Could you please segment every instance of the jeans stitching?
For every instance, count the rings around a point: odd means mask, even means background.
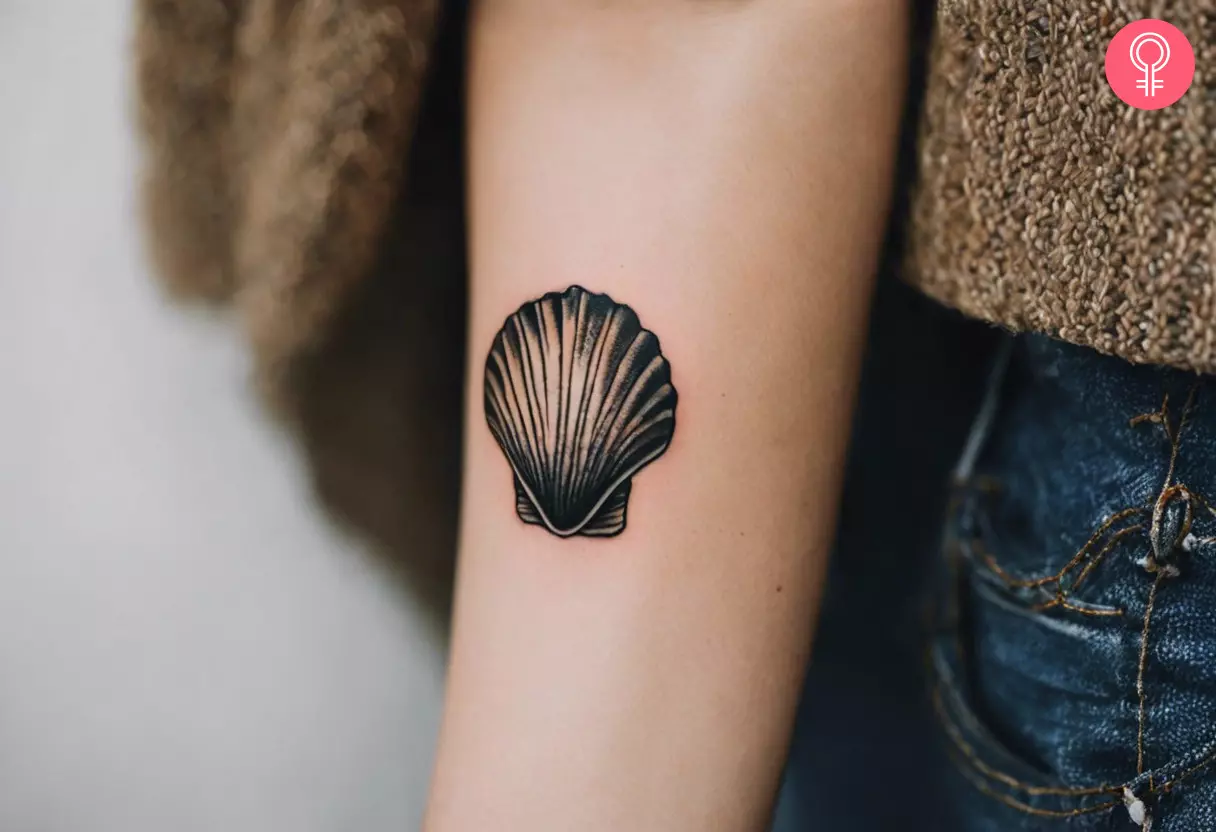
[[[956,750],[977,772],[990,779],[1032,796],[1084,797],[1105,794],[1120,794],[1123,787],[1106,784],[1090,787],[1046,786],[1037,786],[1026,782],[994,767],[983,761],[972,745],[963,737],[961,729],[954,722],[942,698],[942,686],[940,682],[933,691],[933,706],[948,737],[954,745]]]
[[[988,569],[1010,589],[1040,589],[1045,592],[1054,587],[1048,599],[1032,607],[1033,611],[1039,612],[1058,607],[1092,616],[1121,616],[1124,610],[1079,604],[1071,598],[1072,594],[1117,545],[1127,536],[1146,529],[1143,522],[1115,530],[1103,547],[1090,558],[1093,548],[1119,520],[1143,513],[1145,509],[1138,507],[1122,510],[1108,518],[1064,567],[1054,574],[1035,578],[1020,578],[1006,571],[978,537],[969,540],[969,547],[978,554]],[[1068,574],[1083,564],[1083,568],[1072,584],[1064,584]]]
[[[1165,394],[1159,412],[1135,416],[1129,421],[1132,427],[1145,423],[1156,423],[1163,431],[1170,444],[1170,459],[1164,483],[1154,503],[1150,531],[1150,552],[1141,563],[1154,577],[1145,606],[1135,686],[1138,701],[1136,755],[1137,759],[1137,775],[1144,775],[1146,766],[1145,738],[1148,724],[1148,699],[1145,678],[1149,657],[1149,642],[1152,618],[1159,590],[1166,579],[1179,576],[1179,569],[1167,561],[1178,543],[1190,533],[1193,517],[1189,488],[1183,484],[1174,482],[1183,432],[1194,408],[1198,387],[1196,382],[1190,388],[1176,427],[1171,426],[1169,411],[1169,394]],[[1166,510],[1175,494],[1182,499],[1184,510],[1182,522],[1167,550],[1162,538]],[[1153,778],[1150,773],[1147,784],[1149,793],[1155,792]]]
[[[1199,385],[1197,381],[1190,389],[1176,425],[1170,419],[1168,393],[1157,411],[1132,417],[1129,426],[1150,423],[1160,426],[1171,446],[1165,481],[1155,498],[1143,505],[1126,508],[1109,515],[1065,566],[1055,574],[1033,578],[1019,577],[1005,570],[977,537],[966,541],[990,572],[1011,590],[1039,589],[1051,596],[1031,609],[1037,612],[1058,607],[1087,615],[1122,615],[1125,611],[1078,605],[1070,596],[1106,559],[1109,554],[1125,537],[1147,529],[1144,521],[1112,531],[1120,521],[1152,513],[1148,524],[1149,552],[1139,563],[1153,578],[1146,602],[1140,636],[1135,687],[1137,703],[1136,777],[1123,786],[1063,787],[1034,786],[985,763],[953,722],[943,702],[941,677],[933,691],[933,707],[954,747],[950,755],[955,760],[965,778],[982,793],[1024,813],[1046,817],[1069,818],[1140,802],[1144,816],[1143,827],[1146,831],[1154,820],[1141,799],[1171,790],[1178,783],[1216,763],[1216,750],[1174,777],[1155,783],[1152,771],[1144,778],[1147,765],[1145,742],[1148,729],[1148,694],[1145,678],[1150,656],[1149,643],[1153,614],[1162,584],[1181,573],[1170,557],[1179,547],[1188,552],[1199,546],[1216,543],[1216,536],[1197,538],[1191,534],[1196,503],[1216,519],[1216,509],[1206,497],[1175,480],[1183,433],[1194,408]],[[1031,796],[1052,796],[1076,799],[1103,794],[1123,795],[1123,799],[1069,810],[1042,809],[1001,793],[982,777]],[[956,486],[982,492],[996,490],[974,478],[959,477]],[[1183,513],[1176,529],[1167,522],[1167,512],[1175,498],[1181,502]],[[956,538],[950,561],[957,572],[962,548]],[[1069,585],[1064,580],[1081,565],[1081,571]],[[959,508],[959,498],[951,500],[951,514]],[[1105,544],[1094,554],[1094,547],[1105,538]],[[1165,532],[1172,532],[1171,540],[1162,540]]]

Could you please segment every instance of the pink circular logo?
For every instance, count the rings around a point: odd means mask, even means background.
[[[1107,47],[1105,58],[1105,73],[1112,90],[1126,104],[1141,110],[1157,110],[1173,104],[1187,91],[1193,79],[1195,64],[1193,49],[1185,35],[1176,27],[1162,20],[1144,19],[1129,23],[1118,32]]]

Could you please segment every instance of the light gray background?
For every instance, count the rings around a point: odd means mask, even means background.
[[[294,448],[260,412],[246,385],[247,362],[237,333],[227,323],[165,304],[147,272],[138,238],[128,62],[128,0],[0,0],[0,829],[4,832],[411,832],[418,829],[441,693],[441,652],[405,593],[315,508]]]

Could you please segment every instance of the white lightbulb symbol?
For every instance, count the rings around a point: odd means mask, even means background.
[[[1130,48],[1130,58],[1133,65],[1144,73],[1144,77],[1136,82],[1137,88],[1145,92],[1146,96],[1153,97],[1156,91],[1164,86],[1164,82],[1156,77],[1157,72],[1166,66],[1170,58],[1170,46],[1163,36],[1154,32],[1143,32],[1132,41]],[[1150,64],[1141,58],[1140,53],[1144,45],[1151,43],[1157,47],[1159,54],[1156,61]]]

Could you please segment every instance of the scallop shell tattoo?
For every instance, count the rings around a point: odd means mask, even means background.
[[[506,320],[490,348],[485,367],[484,400],[487,424],[513,470],[517,516],[526,523],[540,525],[558,537],[617,535],[624,530],[633,476],[668,450],[674,433],[677,394],[657,337],[642,326],[635,311],[607,296],[573,286],[524,304]]]

